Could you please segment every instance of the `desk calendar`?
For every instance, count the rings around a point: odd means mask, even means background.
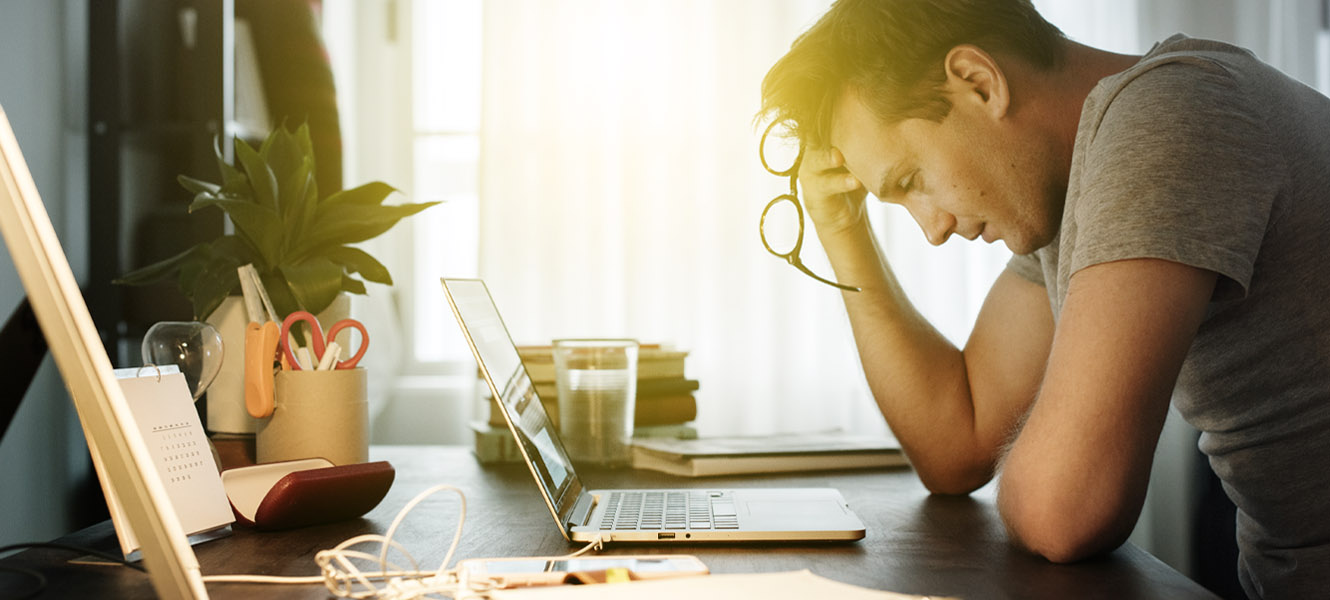
[[[136,427],[148,448],[183,530],[196,542],[226,534],[234,518],[210,447],[184,377],[174,365],[136,369],[117,369],[115,374],[135,420]],[[140,545],[126,518],[112,486],[107,485],[107,478],[102,476],[99,454],[93,449],[94,464],[99,473],[122,550],[127,557],[132,557]]]

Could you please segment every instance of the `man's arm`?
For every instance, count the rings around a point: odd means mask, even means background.
[[[1057,562],[1073,561],[1119,546],[1132,531],[1144,498],[1154,452],[1179,371],[1204,315],[1218,277],[1212,272],[1165,260],[1137,259],[1098,264],[1073,274],[1053,343],[1044,383],[1025,423],[1003,463],[999,487],[998,507],[1013,537],[1033,551]]]
[[[857,181],[840,167],[838,152],[831,151],[809,152],[801,172],[808,210],[839,281],[860,287],[863,291],[842,293],[868,383],[882,412],[926,487],[938,493],[968,493],[989,481],[1012,430],[1035,397],[1051,344],[1053,323],[1045,289],[1007,271],[1000,276],[987,297],[965,350],[958,349],[931,326],[909,301],[881,253],[864,216],[865,193]]]

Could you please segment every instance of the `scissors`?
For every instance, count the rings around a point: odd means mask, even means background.
[[[359,349],[350,359],[340,361],[336,364],[335,369],[348,369],[355,368],[367,349],[370,339],[366,328],[362,323],[354,319],[343,319],[335,323],[325,333],[316,317],[307,311],[297,311],[288,315],[283,321],[279,339],[284,357],[294,370],[299,370],[303,368],[295,353],[296,349],[291,342],[290,331],[297,322],[305,322],[310,329],[315,363],[321,360],[327,347],[327,343],[335,339],[338,333],[347,328],[353,328],[359,330],[361,337]]]

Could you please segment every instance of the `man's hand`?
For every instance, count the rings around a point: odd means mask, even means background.
[[[865,207],[866,189],[844,166],[844,158],[838,149],[828,147],[821,149],[806,149],[799,172],[799,179],[802,185],[802,198],[806,212],[821,235],[846,231],[853,227],[861,227],[867,220]]]

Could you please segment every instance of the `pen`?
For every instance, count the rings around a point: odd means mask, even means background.
[[[329,370],[334,368],[341,355],[341,348],[339,344],[335,342],[329,342],[322,357],[315,370]]]

